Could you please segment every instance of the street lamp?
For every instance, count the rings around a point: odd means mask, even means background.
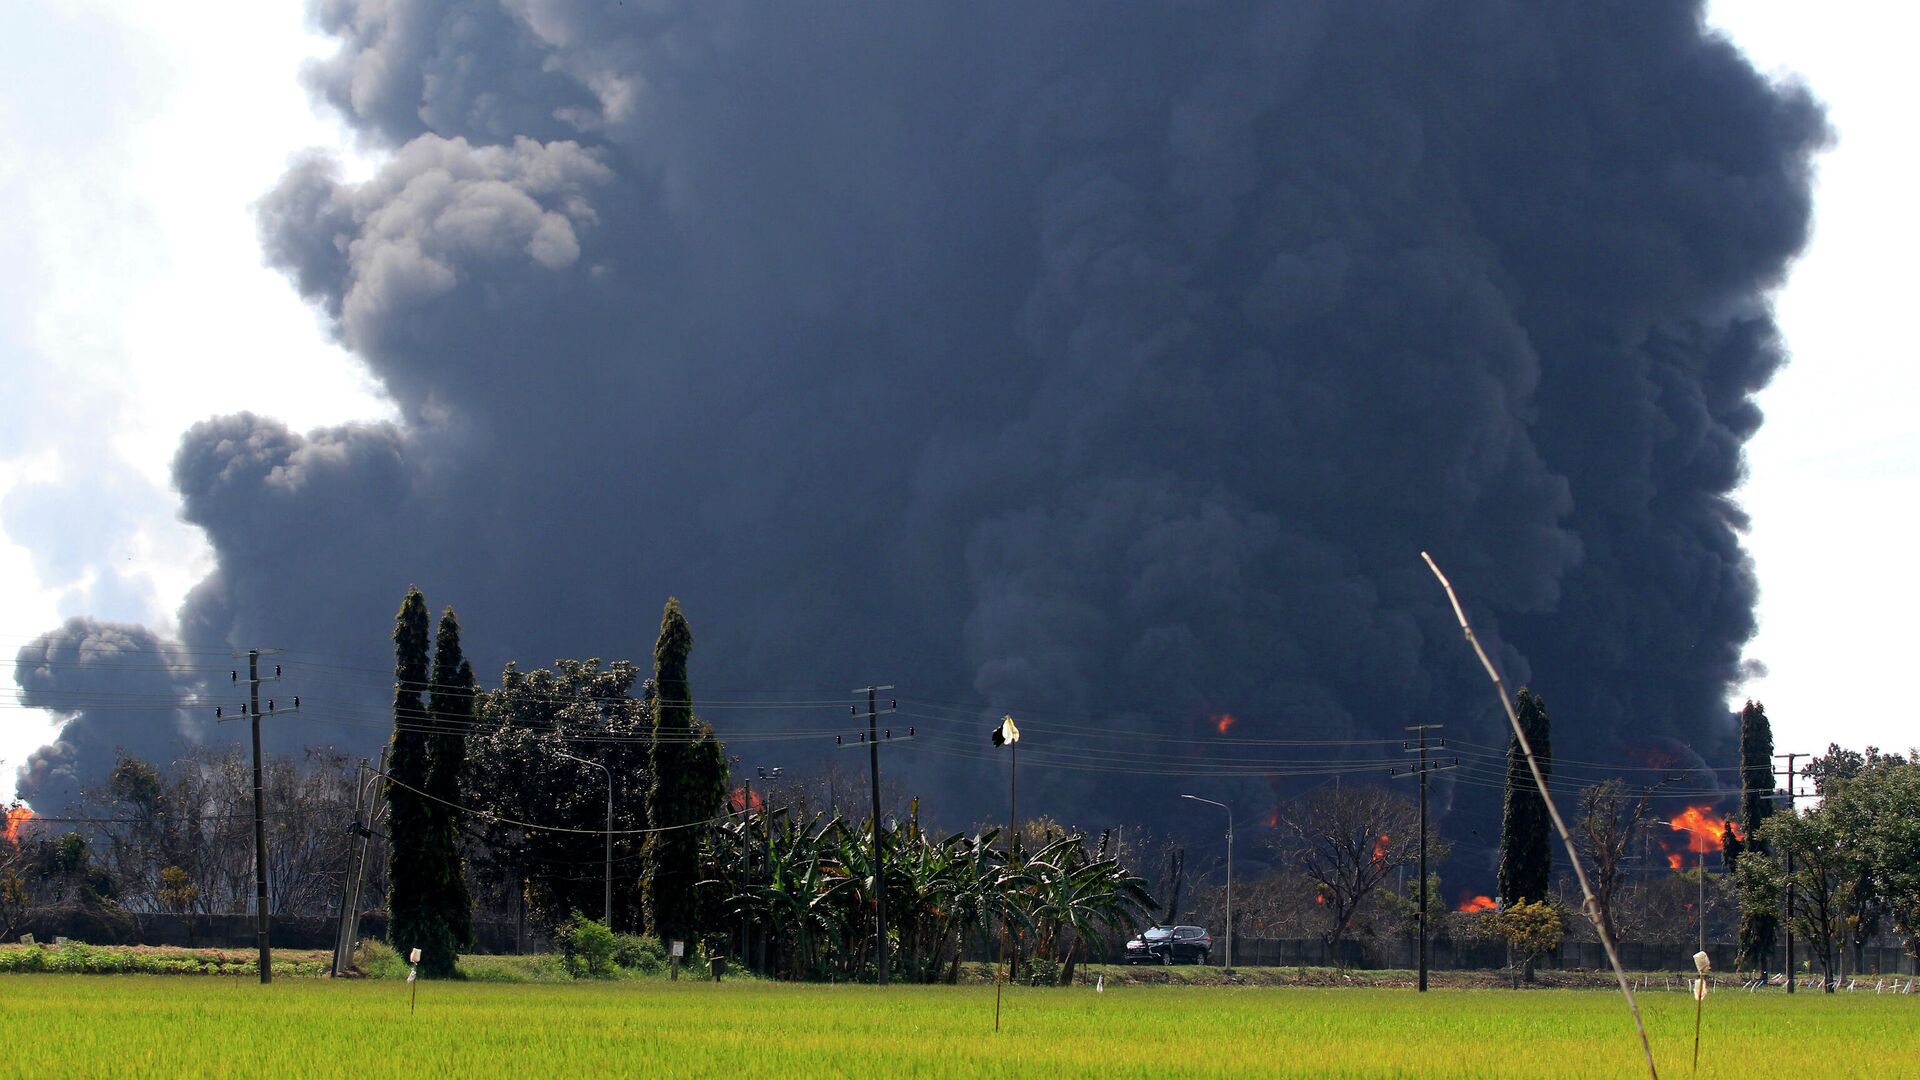
[[[1233,970],[1233,954],[1232,950],[1233,938],[1232,903],[1233,865],[1233,812],[1227,804],[1189,794],[1182,793],[1182,798],[1217,806],[1226,811],[1228,816],[1227,851],[1226,942],[1226,955],[1224,971],[1230,975]]]
[[[560,750],[556,753],[561,757],[600,769],[607,776],[607,802],[605,834],[604,907],[604,919],[608,929],[612,930],[612,884],[611,880],[613,839],[613,778],[610,770],[602,764]]]

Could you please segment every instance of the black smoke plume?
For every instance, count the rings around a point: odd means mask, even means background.
[[[1154,760],[1271,755],[1236,739],[1390,739],[1422,720],[1497,747],[1505,729],[1417,551],[1436,553],[1510,675],[1551,701],[1561,755],[1600,762],[1676,745],[1732,767],[1732,727],[1723,700],[1754,628],[1755,582],[1733,496],[1760,415],[1752,398],[1784,360],[1766,297],[1808,235],[1810,161],[1827,129],[1806,92],[1764,80],[1689,2],[855,3],[323,0],[316,15],[342,48],[307,75],[385,162],[369,181],[348,183],[324,157],[298,163],[260,205],[264,248],[398,402],[402,422],[295,434],[263,416],[219,417],[189,432],[174,467],[187,518],[207,530],[220,564],[182,612],[189,643],[279,644],[316,663],[306,693],[366,710],[346,738],[377,741],[390,613],[410,582],[459,609],[477,660],[646,655],[661,600],[679,594],[697,632],[696,696],[795,698],[887,681],[906,699],[967,706],[917,724],[976,742],[998,711],[1195,741],[1080,742],[1080,752],[1132,751]],[[1160,815],[1168,779],[1062,768],[1037,810],[1083,821]],[[1004,766],[930,739],[888,759],[950,816],[987,812],[971,792]],[[804,716],[713,709],[722,735],[796,725]],[[1274,796],[1263,780],[1184,780],[1258,806]],[[793,766],[818,752],[789,742],[739,751]],[[1029,722],[1023,751],[1079,740]]]

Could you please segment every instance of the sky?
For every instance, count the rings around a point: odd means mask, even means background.
[[[21,5],[0,54],[0,196],[11,209],[0,223],[0,643],[4,655],[73,614],[145,624],[167,637],[185,593],[211,566],[207,541],[180,520],[167,469],[184,430],[207,417],[247,410],[279,418],[294,430],[398,415],[359,361],[327,337],[318,316],[262,257],[254,208],[304,150],[323,146],[345,159],[348,177],[370,175],[379,163],[356,154],[344,127],[308,98],[297,71],[335,46],[309,29],[303,3],[210,3],[178,7],[82,2]],[[1920,17],[1860,3],[1813,5],[1746,1],[1714,4],[1711,17],[1768,73],[1804,80],[1826,105],[1838,139],[1819,163],[1814,239],[1775,302],[1794,360],[1758,398],[1768,419],[1748,448],[1750,476],[1740,495],[1762,586],[1760,630],[1747,655],[1766,669],[1734,694],[1766,701],[1780,750],[1820,750],[1828,741],[1901,747],[1917,738],[1880,689],[1920,645],[1907,612],[1920,605],[1920,583],[1896,572],[1912,525],[1920,429],[1911,406],[1920,376],[1904,325],[1917,223],[1911,199],[1910,104],[1901,50]],[[55,732],[43,713],[0,704],[0,795],[19,762]]]

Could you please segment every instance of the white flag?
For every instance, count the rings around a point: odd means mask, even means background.
[[[1004,716],[1001,728],[1001,737],[1000,741],[1004,744],[1011,744],[1019,742],[1020,732],[1010,714]]]

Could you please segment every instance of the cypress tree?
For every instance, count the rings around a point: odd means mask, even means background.
[[[1740,770],[1742,789],[1740,822],[1745,841],[1737,848],[1731,844],[1726,848],[1728,868],[1732,869],[1737,859],[1750,852],[1767,853],[1767,844],[1757,836],[1757,830],[1774,811],[1775,778],[1772,763],[1774,754],[1770,723],[1762,704],[1748,700],[1740,713]],[[1743,917],[1739,932],[1739,950],[1742,958],[1754,962],[1763,972],[1768,967],[1777,932],[1777,916],[1751,912]]]
[[[457,949],[472,944],[472,903],[459,847],[460,813],[457,807],[466,759],[466,737],[472,726],[474,683],[473,671],[463,655],[458,620],[452,606],[444,609],[436,634],[432,686],[428,703],[431,733],[425,786],[429,825],[427,857],[434,883],[430,915],[444,926],[428,934],[430,946],[423,946],[422,975],[441,977],[454,974]]]
[[[427,687],[429,616],[425,598],[417,588],[410,588],[397,615],[393,638],[396,648],[394,728],[388,765],[389,837],[389,942],[404,955],[411,947],[423,948],[423,958],[446,946],[438,939],[445,934],[444,922],[433,915],[438,893],[439,868],[430,839],[434,826],[431,802],[420,793],[427,789],[430,753],[423,690]]]
[[[1498,883],[1502,906],[1510,906],[1523,901],[1547,900],[1552,866],[1550,820],[1517,737],[1509,739]],[[1550,724],[1543,702],[1524,686],[1516,697],[1516,713],[1545,778],[1551,778]]]
[[[687,666],[693,639],[676,598],[666,603],[654,652],[654,678],[648,693],[653,726],[646,819],[656,828],[694,823],[717,816],[723,808],[727,778],[724,757],[710,727],[694,716]],[[649,834],[643,852],[642,879],[643,917],[647,930],[662,940],[676,939],[692,941],[698,926],[694,884],[698,881],[699,831],[689,827]]]

